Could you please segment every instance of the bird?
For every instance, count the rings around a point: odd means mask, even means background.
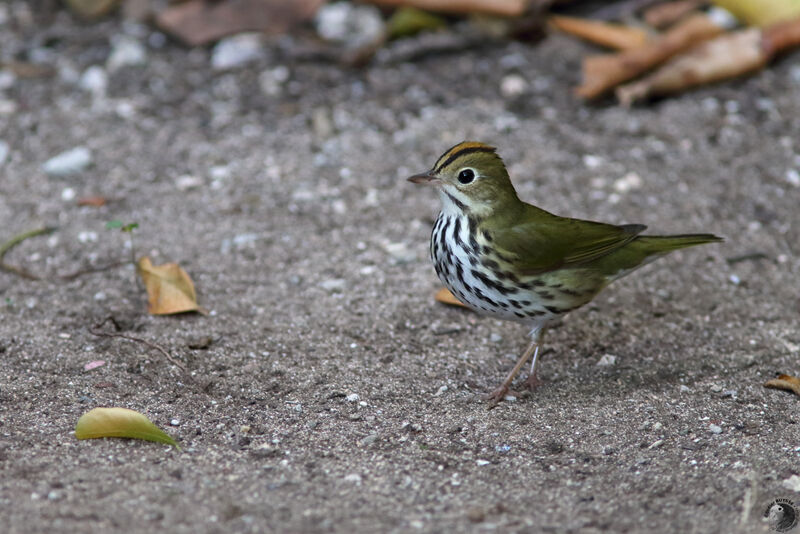
[[[707,233],[672,235],[642,235],[647,226],[640,224],[616,225],[559,216],[520,200],[512,184],[506,166],[494,147],[477,141],[463,141],[441,155],[429,171],[409,177],[409,182],[434,186],[441,200],[441,210],[433,226],[430,241],[430,256],[439,279],[463,304],[480,314],[521,323],[529,329],[530,343],[501,384],[486,397],[492,408],[509,394],[512,383],[529,359],[533,359],[525,385],[532,389],[538,385],[537,364],[542,332],[548,326],[566,314],[590,302],[609,284],[650,262],[678,249],[722,241],[720,237]]]

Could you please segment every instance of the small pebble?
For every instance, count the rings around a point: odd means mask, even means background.
[[[393,263],[397,265],[405,264],[413,262],[417,259],[413,250],[410,250],[407,244],[402,242],[395,243],[385,243],[383,249],[392,257],[394,261]]]
[[[796,169],[789,169],[786,173],[786,180],[791,186],[796,187],[800,187],[800,172]]]
[[[363,446],[368,446],[374,443],[378,440],[379,436],[379,434],[377,433],[373,433],[363,438],[359,443]]]
[[[443,386],[439,387],[437,391],[434,395],[435,396],[439,396],[446,392],[448,390],[448,386],[446,385],[441,385]]]
[[[90,93],[95,97],[103,97],[106,93],[108,82],[108,77],[104,69],[97,64],[86,69],[80,77],[77,85],[82,89]]]
[[[710,426],[709,424],[709,431],[714,434],[720,434],[724,431],[723,430],[720,426],[715,424],[711,424]]]
[[[585,154],[582,158],[584,164],[587,168],[592,169],[599,167],[603,163],[603,159],[598,156],[590,154]]]
[[[13,86],[16,81],[16,75],[10,70],[4,69],[0,69],[0,91],[9,89]]]
[[[356,485],[360,485],[362,482],[362,478],[360,474],[354,473],[350,473],[352,474],[349,474],[344,477],[344,481],[356,484]]]
[[[259,77],[259,84],[262,91],[265,95],[272,96],[278,96],[282,93],[284,84],[288,80],[290,72],[287,67],[281,65],[262,72]]]
[[[179,426],[180,424],[180,420],[176,418],[174,418],[170,420],[170,425],[173,426]]]
[[[737,391],[735,390],[727,389],[729,390],[723,390],[722,393],[722,397],[727,397],[735,399],[738,395]]]
[[[687,393],[691,391],[691,390],[688,386],[684,385],[681,385],[679,389],[680,392],[683,393]]]
[[[98,238],[98,233],[91,231],[83,231],[78,233],[78,238],[79,242],[84,243],[96,242]]]
[[[46,174],[53,176],[65,176],[78,173],[86,169],[92,162],[92,156],[90,150],[84,146],[79,146],[59,154],[45,162],[42,168]]]
[[[615,364],[617,357],[611,354],[604,354],[596,364],[598,366],[610,366]]]
[[[314,22],[318,34],[324,39],[342,44],[347,48],[354,49],[378,41],[382,37],[385,25],[380,10],[374,6],[358,5],[347,2],[328,3],[317,11]]]
[[[351,393],[346,396],[346,400],[349,402],[356,402],[360,400],[360,396],[356,393]]]
[[[528,86],[527,80],[518,74],[509,74],[502,78],[500,86],[500,91],[503,97],[508,98],[516,97],[524,94]]]
[[[489,465],[491,462],[487,460],[479,459],[475,461],[478,466],[482,466]]]
[[[61,195],[61,199],[64,201],[68,202],[74,200],[76,196],[76,193],[74,189],[70,187],[69,187],[62,189]]]
[[[203,182],[202,179],[196,176],[188,175],[182,175],[177,178],[175,182],[177,189],[181,191],[185,191],[196,188],[202,185]]]
[[[800,493],[800,476],[795,474],[782,481],[782,486],[792,491]]]
[[[729,277],[729,281],[735,285],[737,285],[737,286],[741,284],[741,280],[739,276],[735,274],[731,274]]]
[[[723,388],[720,385],[716,384],[712,384],[710,387],[711,391],[717,393],[721,392]]]
[[[344,290],[346,286],[346,282],[344,279],[340,279],[328,279],[323,281],[318,284],[321,288],[331,293],[340,292]]]
[[[142,65],[146,64],[147,56],[144,46],[139,41],[132,37],[124,35],[115,38],[113,43],[112,50],[106,63],[106,67],[110,73],[124,67]]]
[[[498,343],[502,341],[502,336],[496,333],[491,333],[490,336],[490,342],[494,343]]]
[[[631,190],[637,189],[642,186],[642,179],[637,173],[630,172],[615,181],[613,185],[614,189],[619,193],[625,193]]]
[[[214,70],[227,70],[242,66],[258,59],[263,55],[263,47],[260,34],[256,33],[244,33],[222,39],[212,49],[211,65]]]
[[[10,152],[10,147],[8,143],[0,139],[0,166],[2,166],[6,161]]]

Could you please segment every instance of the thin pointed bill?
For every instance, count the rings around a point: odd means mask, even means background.
[[[441,183],[438,177],[437,177],[430,171],[425,173],[414,175],[408,178],[408,182],[409,181],[416,184],[422,184],[437,185]]]

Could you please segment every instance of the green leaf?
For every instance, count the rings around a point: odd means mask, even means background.
[[[131,232],[135,229],[139,227],[139,223],[129,223],[121,228],[122,231],[130,233]]]
[[[77,423],[75,430],[75,435],[78,440],[110,437],[138,439],[168,444],[174,446],[180,451],[180,447],[174,439],[155,425],[144,415],[136,411],[118,407],[110,408],[95,408],[81,416]]]
[[[106,228],[109,229],[113,229],[122,228],[124,224],[119,220],[113,220],[106,223]]]

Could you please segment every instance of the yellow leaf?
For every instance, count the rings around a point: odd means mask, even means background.
[[[764,387],[789,391],[791,391],[800,396],[800,378],[790,375],[780,374],[777,378],[767,381],[764,385]]]
[[[435,300],[445,304],[467,308],[467,306],[459,300],[446,288],[441,288],[435,295]]]
[[[800,16],[800,0],[713,0],[713,3],[733,13],[735,17],[746,24],[761,27],[789,20]]]
[[[112,407],[114,408],[95,408],[81,416],[77,423],[75,430],[75,435],[78,440],[110,437],[138,439],[168,444],[174,446],[180,451],[180,448],[175,440],[152,423],[147,417],[140,413],[126,408]]]
[[[148,312],[154,315],[173,314],[199,310],[193,283],[187,273],[177,263],[169,263],[154,267],[148,257],[143,257],[138,264],[138,271],[145,285],[148,295]]]

